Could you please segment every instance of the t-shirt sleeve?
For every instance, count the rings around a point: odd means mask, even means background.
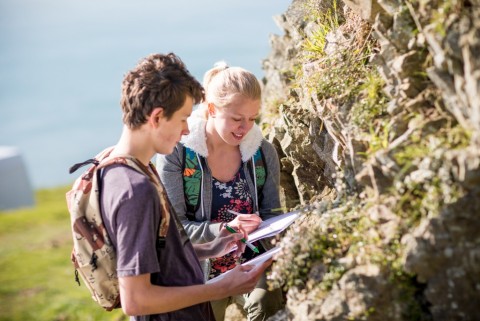
[[[119,167],[109,168],[104,172],[102,194],[104,215],[107,231],[114,244],[117,256],[117,273],[119,277],[132,276],[160,272],[156,249],[156,241],[158,233],[159,217],[155,217],[158,210],[158,195],[153,186],[144,175],[124,166]]]

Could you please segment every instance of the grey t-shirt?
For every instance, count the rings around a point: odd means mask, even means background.
[[[103,171],[101,198],[101,209],[106,228],[117,253],[117,272],[119,277],[132,276],[150,273],[152,284],[166,286],[186,286],[204,283],[203,273],[200,264],[189,239],[171,207],[171,218],[164,248],[157,248],[158,229],[161,217],[159,197],[155,188],[145,175],[125,165],[118,164],[110,166]],[[215,319],[209,303],[204,303],[168,313],[146,316],[131,317],[131,320],[139,321],[152,320],[214,321]]]

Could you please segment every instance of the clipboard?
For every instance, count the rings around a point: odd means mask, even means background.
[[[251,265],[257,266],[260,265],[266,261],[273,257],[273,255],[279,252],[281,248],[277,246],[273,248],[242,264],[242,266]],[[231,270],[228,271],[223,273],[214,278],[207,281],[206,284],[208,284],[216,282],[224,278],[227,274],[231,272]]]
[[[254,242],[258,240],[276,235],[280,233],[290,226],[300,215],[302,212],[302,210],[297,210],[295,211],[289,212],[275,216],[262,222],[257,229],[248,235],[248,242]],[[238,248],[236,246],[231,249],[233,251]],[[229,211],[235,214],[241,214],[233,211]]]
[[[278,234],[283,231],[293,223],[300,215],[301,211],[293,211],[276,216],[266,220],[261,223],[257,229],[248,235],[248,241],[253,242],[264,238],[273,236]]]

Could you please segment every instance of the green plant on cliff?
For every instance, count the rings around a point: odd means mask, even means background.
[[[375,68],[365,66],[364,69],[363,83],[359,84],[358,92],[359,96],[352,107],[351,118],[353,123],[362,128],[370,127],[376,118],[386,113],[386,107],[389,100],[383,90],[385,83]]]
[[[447,143],[449,139],[449,135],[442,137],[438,140],[438,133],[423,137],[417,143],[413,143],[400,147],[394,156],[400,164],[406,164],[407,170],[405,170],[398,175],[391,192],[399,200],[395,206],[395,212],[406,219],[408,223],[407,228],[416,225],[420,219],[429,215],[437,215],[442,208],[448,204],[455,202],[465,194],[462,188],[455,184],[451,176],[448,163],[442,157],[446,150],[451,150],[456,147]]]
[[[388,305],[375,298],[376,306],[368,306],[356,315],[334,315],[340,319],[378,320],[390,313],[402,320],[432,320],[425,296],[425,285],[417,282],[417,276],[407,272],[415,258],[415,248],[406,247],[405,240],[420,237],[417,228],[432,220],[440,222],[465,195],[466,191],[457,177],[468,175],[465,160],[457,158],[463,150],[471,151],[473,134],[461,126],[444,104],[441,91],[428,76],[437,62],[428,47],[429,40],[436,40],[439,45],[454,43],[457,29],[451,32],[443,27],[459,20],[460,5],[472,6],[470,2],[429,0],[415,3],[415,11],[403,3],[398,3],[397,14],[379,25],[384,40],[381,50],[375,50],[378,45],[368,32],[366,37],[336,51],[325,50],[326,39],[337,32],[328,21],[317,18],[305,21],[307,26],[316,23],[322,25],[317,33],[311,32],[306,35],[303,54],[299,55],[294,80],[297,96],[295,101],[306,105],[313,116],[320,118],[320,122],[337,141],[344,142],[344,157],[336,178],[347,177],[347,169],[358,185],[345,193],[338,193],[339,197],[321,210],[313,213],[287,233],[286,241],[282,241],[283,251],[272,271],[272,280],[295,293],[301,292],[323,307],[324,298],[341,298],[348,290],[362,292],[362,287],[342,289],[357,267],[373,266],[380,271],[371,278],[381,281]],[[373,51],[389,61],[383,67],[381,76],[370,58]],[[437,30],[436,34],[426,40],[421,27],[421,23],[428,25],[430,31]],[[423,15],[416,26],[411,12]],[[457,74],[449,75],[446,67],[444,77],[448,80],[451,75],[457,86]],[[339,190],[353,185],[341,184],[338,178],[335,187]],[[457,68],[458,60],[451,60],[447,68]],[[353,165],[348,169],[349,155]],[[350,30],[352,35],[359,28]],[[463,83],[459,74],[458,84]],[[403,66],[407,56],[410,60]],[[341,304],[349,305],[346,299]],[[389,74],[389,69],[396,69]]]
[[[320,69],[316,73],[306,76],[302,68],[297,69],[295,84],[305,81],[308,92],[317,94],[318,101],[331,100],[338,106],[352,108],[351,118],[354,123],[361,126],[368,126],[377,117],[385,112],[388,100],[383,91],[384,83],[375,67],[368,62],[371,57],[373,48],[377,47],[376,40],[371,37],[370,26],[364,22],[359,26],[351,38],[342,40],[337,44],[338,48],[335,54],[327,56],[324,50],[327,43],[326,39],[328,34],[334,35],[339,26],[340,15],[336,6],[336,1],[322,5],[329,7],[320,13],[311,14],[312,20],[318,27],[311,35],[306,35],[303,46],[304,50],[299,63],[304,65],[312,62]]]
[[[351,207],[354,203],[330,210],[334,211],[326,215],[325,211],[333,205],[324,202],[320,209],[314,210],[303,219],[313,223],[297,225],[288,231],[282,240],[283,247],[281,258],[273,267],[270,277],[271,285],[276,286],[283,286],[285,290],[293,287],[310,289],[319,289],[325,292],[331,289],[333,285],[343,274],[345,268],[337,259],[344,256],[351,244],[357,242],[359,235],[351,233],[359,218]],[[323,219],[318,223],[314,223],[317,215],[321,215]],[[312,279],[320,282],[307,282]]]
[[[336,6],[336,1],[323,3],[322,11],[311,10],[307,19],[318,26],[317,31],[306,37],[304,45],[304,53],[296,66],[300,66],[313,62],[318,66],[318,71],[306,77],[303,68],[297,67],[293,83],[296,87],[306,89],[310,94],[314,94],[319,102],[331,101],[337,106],[348,109],[353,107],[355,111],[353,118],[362,124],[372,125],[372,120],[383,114],[387,100],[382,92],[383,83],[375,68],[367,63],[376,41],[367,32],[360,43],[352,42],[339,53],[333,56],[327,56],[324,51],[326,36],[338,29],[341,17]],[[278,263],[274,267],[271,279],[278,285],[284,280],[284,287],[314,288],[325,294],[340,279],[346,269],[345,263],[338,261],[348,253],[352,255],[358,251],[363,251],[370,248],[371,241],[365,239],[364,235],[368,228],[367,220],[359,215],[358,200],[343,198],[336,203],[330,205],[331,212],[322,217],[321,226],[305,228],[300,226],[285,238],[289,241],[282,242],[287,248]],[[384,147],[386,139],[382,138],[374,148],[378,150]],[[312,273],[321,273],[318,282],[308,282],[309,279],[317,279]],[[385,127],[385,135],[388,135],[388,127]]]
[[[367,151],[363,152],[358,152],[357,155],[361,155],[368,159],[368,158],[373,157],[379,151],[387,149],[390,142],[390,132],[391,124],[378,121],[379,122],[373,122],[369,124],[369,131],[365,139],[368,145]]]
[[[447,32],[445,28],[445,23],[451,15],[452,12],[459,12],[463,5],[463,1],[455,0],[446,0],[442,1],[438,1],[438,3],[434,3],[430,2],[430,5],[434,6],[438,5],[437,9],[432,11],[432,13],[430,22],[434,28],[434,29],[439,37],[443,38],[446,36]]]
[[[309,0],[304,3],[305,8],[304,9],[307,13],[307,21],[315,22],[315,28],[311,35],[306,35],[303,45],[304,53],[308,59],[314,60],[325,55],[324,50],[327,43],[327,35],[338,28],[341,22],[339,13],[337,7],[337,0],[332,0],[323,2],[321,7],[318,1]]]
[[[321,26],[317,33],[313,33],[305,41],[304,47],[305,53],[299,61],[299,66],[314,62],[318,70],[305,80],[304,68],[297,68],[295,84],[315,95],[321,106],[328,100],[348,115],[349,129],[360,133],[367,146],[367,151],[362,154],[364,160],[376,163],[375,157],[379,152],[395,162],[400,171],[392,180],[392,188],[386,190],[382,196],[366,193],[363,199],[359,200],[345,194],[340,202],[326,210],[317,227],[297,227],[288,237],[285,252],[273,269],[271,279],[278,284],[284,281],[283,285],[286,289],[293,287],[314,291],[319,298],[325,297],[348,269],[357,264],[374,264],[379,266],[388,279],[402,305],[407,305],[412,312],[409,318],[413,320],[421,320],[420,306],[412,294],[417,290],[410,275],[404,271],[401,263],[402,247],[400,240],[403,234],[427,215],[438,212],[442,203],[437,200],[446,194],[453,200],[458,192],[447,189],[448,175],[443,178],[425,177],[424,181],[417,182],[408,178],[413,171],[418,170],[421,159],[435,151],[423,145],[428,139],[428,135],[438,134],[434,128],[420,127],[396,145],[391,146],[394,141],[400,137],[395,122],[385,111],[389,100],[383,91],[385,84],[375,67],[369,63],[372,52],[377,45],[368,32],[361,42],[353,42],[331,56],[325,55],[325,41],[328,33],[334,32],[338,25],[332,27],[332,11],[324,11],[331,16],[319,15],[314,21]],[[370,209],[378,205],[383,205],[401,218],[387,243],[385,237],[378,234],[377,223],[369,216]],[[465,142],[465,135],[453,132],[450,141]],[[397,116],[396,122],[410,122],[413,117],[409,114]],[[428,111],[418,110],[417,114],[420,122]],[[330,117],[327,110],[323,116]],[[351,262],[355,256],[359,261]]]

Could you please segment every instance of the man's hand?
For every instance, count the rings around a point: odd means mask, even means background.
[[[252,265],[240,265],[231,270],[222,278],[217,281],[212,283],[212,285],[216,286],[224,292],[219,293],[219,297],[221,298],[225,296],[233,296],[242,294],[250,292],[254,289],[264,271],[272,264],[272,258],[256,266]]]

